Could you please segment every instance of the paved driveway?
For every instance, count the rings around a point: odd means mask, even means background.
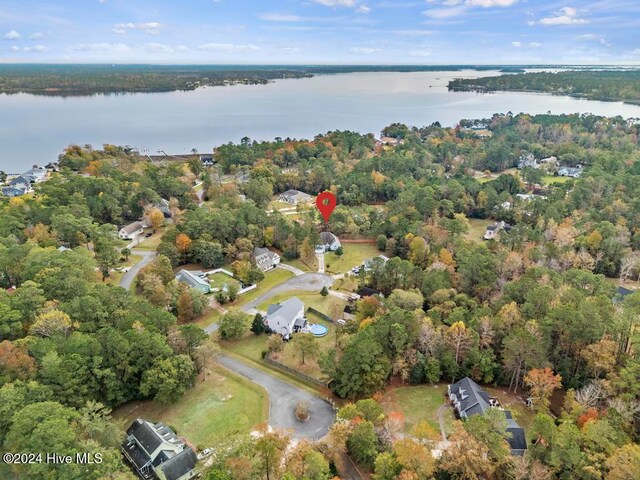
[[[270,403],[269,424],[274,428],[292,429],[294,438],[299,439],[306,438],[316,440],[322,438],[328,431],[334,420],[334,412],[332,407],[324,400],[306,391],[282,381],[266,373],[248,366],[241,362],[225,355],[220,355],[217,360],[223,366],[249,379],[263,387],[268,392]],[[310,417],[307,422],[300,422],[295,418],[294,409],[299,400],[308,402]]]
[[[130,289],[133,282],[136,276],[141,269],[148,264],[153,260],[156,254],[154,252],[139,250],[132,250],[132,254],[143,256],[141,260],[127,271],[123,276],[120,282],[120,286],[128,290]]]

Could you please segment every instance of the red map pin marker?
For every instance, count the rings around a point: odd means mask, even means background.
[[[323,217],[327,224],[331,215],[337,204],[336,196],[330,192],[326,191],[319,194],[316,199],[316,205],[318,209]]]

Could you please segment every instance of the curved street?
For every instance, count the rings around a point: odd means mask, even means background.
[[[130,290],[134,280],[140,270],[154,259],[156,253],[151,251],[137,250],[132,250],[132,254],[138,255],[142,256],[142,259],[128,270],[124,275],[120,281],[120,286],[126,289],[126,290]]]

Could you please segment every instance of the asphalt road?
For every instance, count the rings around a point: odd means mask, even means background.
[[[328,431],[334,420],[334,412],[332,407],[324,400],[306,391],[282,381],[261,371],[248,366],[239,361],[224,355],[220,355],[217,360],[221,365],[247,378],[261,386],[268,392],[270,402],[269,425],[272,427],[292,430],[294,438],[299,439],[306,438],[316,440],[322,438]],[[296,419],[294,413],[296,405],[300,400],[308,402],[310,417],[308,421],[302,423]]]
[[[129,290],[136,276],[141,269],[148,264],[153,260],[155,256],[155,252],[146,251],[140,250],[132,250],[132,254],[143,256],[141,260],[127,271],[123,276],[120,282],[120,286],[128,290]]]

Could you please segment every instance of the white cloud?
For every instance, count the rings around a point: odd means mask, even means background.
[[[356,11],[359,13],[366,14],[370,13],[371,12],[371,8],[365,5],[360,5],[362,6],[358,7]]]
[[[542,47],[542,43],[538,42],[531,42],[530,41],[529,46],[533,48],[538,48]]]
[[[571,25],[584,24],[588,23],[587,20],[577,17],[578,12],[576,8],[570,7],[563,7],[558,11],[554,13],[554,16],[543,18],[539,21],[540,24],[545,25]]]
[[[514,5],[519,0],[466,0],[464,4],[471,6],[480,6],[485,8],[498,7],[506,7]]]
[[[277,22],[302,22],[308,20],[307,18],[297,15],[289,14],[267,13],[268,14],[263,14],[258,17],[262,20]]]
[[[12,30],[10,31],[4,35],[4,39],[7,40],[17,40],[21,38],[21,34],[15,30]]]
[[[359,55],[369,55],[380,51],[380,49],[378,48],[364,47],[354,47],[349,50],[349,53]]]
[[[175,50],[172,47],[164,44],[151,42],[152,43],[147,43],[142,46],[143,50],[150,53],[171,53]]]
[[[353,7],[357,4],[355,0],[311,0],[315,3],[326,6],[331,7]]]
[[[119,34],[125,34],[129,31],[138,30],[150,35],[158,35],[161,29],[165,26],[158,22],[151,22],[139,23],[135,24],[130,22],[128,23],[120,23],[113,25],[112,32]]]
[[[42,45],[37,45],[33,46],[28,46],[23,49],[26,52],[36,52],[41,53],[46,52],[49,50],[46,46]]]
[[[462,14],[466,11],[466,8],[462,6],[457,6],[449,8],[436,8],[427,10],[422,13],[429,18],[438,19],[444,19],[458,16]]]
[[[29,36],[28,38],[33,40],[37,39],[41,39],[44,38],[44,34],[41,32],[35,32],[30,35]]]
[[[209,51],[227,54],[235,53],[239,53],[260,50],[260,47],[250,44],[243,45],[239,44],[221,43],[209,43],[198,46],[198,50]]]
[[[121,53],[130,51],[130,47],[128,45],[121,43],[110,43],[102,42],[100,43],[91,43],[85,44],[85,43],[77,45],[73,50],[84,51],[98,51],[117,52]]]
[[[11,52],[18,52],[20,50],[19,47],[18,47],[14,45],[15,46],[11,46],[10,49]]]
[[[516,48],[520,48],[522,45],[523,44],[519,41],[515,41],[511,42],[512,46]]]

